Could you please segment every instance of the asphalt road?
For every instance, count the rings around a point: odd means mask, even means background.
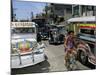
[[[57,45],[51,44],[53,45],[49,45],[48,41],[43,41],[46,45],[45,53],[47,56],[48,60],[36,65],[27,67],[26,68],[18,69],[12,69],[11,71],[13,75],[16,74],[25,74],[34,73],[38,73],[53,72],[59,72],[57,71],[61,72],[64,71],[68,71],[68,70],[64,64],[64,48],[63,44]],[[91,69],[91,65],[87,66],[85,66],[78,61],[76,62],[77,64],[77,70],[90,70]]]

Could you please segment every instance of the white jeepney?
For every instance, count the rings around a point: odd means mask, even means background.
[[[36,32],[36,26],[37,24],[33,22],[11,22],[11,68],[21,68],[37,64],[41,62],[45,61],[45,56],[44,51],[45,47],[44,44],[40,43],[42,44],[37,43],[36,36],[37,35]]]

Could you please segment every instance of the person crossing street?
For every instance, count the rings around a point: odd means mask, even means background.
[[[70,54],[74,49],[75,51],[75,43],[74,39],[75,35],[74,37],[74,31],[70,31],[69,30],[68,35],[65,36],[64,42],[65,54],[64,62],[65,66],[68,58],[67,56],[69,52]]]

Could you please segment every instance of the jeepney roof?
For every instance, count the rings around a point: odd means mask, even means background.
[[[58,29],[56,28],[54,28],[49,30],[54,31]]]
[[[87,16],[85,17],[80,17],[72,18],[66,21],[69,23],[74,22],[95,22],[96,21],[96,17],[94,16]]]
[[[57,27],[64,27],[66,25],[57,25]]]
[[[66,25],[61,25],[51,24],[50,26],[60,27],[64,27]]]

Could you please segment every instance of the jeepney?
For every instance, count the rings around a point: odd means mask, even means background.
[[[42,43],[37,43],[36,36],[37,34],[36,29],[37,31],[36,26],[37,24],[33,22],[11,22],[11,68],[21,68],[26,67],[37,64],[41,62],[45,61],[45,52],[44,54],[45,45]]]
[[[50,44],[54,43],[55,44],[64,43],[64,38],[67,32],[64,28],[64,25],[55,25],[51,26],[49,33],[49,41],[48,39],[49,43]]]
[[[87,64],[87,62],[89,62],[93,64],[94,65],[96,65],[96,21],[95,16],[92,16],[88,17],[84,17],[72,18],[68,20],[69,26],[70,24],[74,26],[74,31],[76,34],[77,35],[76,42],[77,57],[81,63],[82,61],[83,64]],[[78,28],[75,28],[75,24],[76,26]],[[75,30],[76,29],[78,30]]]

